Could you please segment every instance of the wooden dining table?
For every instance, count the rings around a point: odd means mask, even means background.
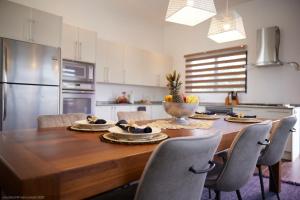
[[[149,157],[158,144],[131,145],[119,144],[114,144],[102,142],[99,138],[103,133],[81,132],[72,131],[66,128],[53,128],[38,130],[37,129],[2,132],[0,136],[0,185],[2,189],[7,197],[45,199],[81,199],[93,196],[129,183],[139,179],[141,175]],[[238,132],[249,124],[227,122],[222,119],[215,120],[212,127],[208,129],[197,129],[189,130],[185,129],[167,130],[163,130],[170,138],[188,136],[197,136],[214,133],[218,131],[222,132],[222,139],[218,147],[218,151],[229,148]],[[280,162],[273,166],[276,173],[275,179],[277,184],[270,187],[271,191],[280,191]]]

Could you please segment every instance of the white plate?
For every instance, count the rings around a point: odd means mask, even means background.
[[[223,119],[230,122],[245,123],[259,123],[263,121],[263,120],[255,118],[246,118],[230,117],[226,117]]]
[[[74,126],[70,126],[71,131],[72,130],[86,132],[99,132],[108,131],[109,128],[95,129],[87,129],[81,128]]]
[[[116,126],[112,127],[107,130],[112,133],[115,138],[122,139],[127,139],[131,140],[140,139],[150,139],[161,133],[161,129],[155,127],[151,127],[152,131],[151,133],[129,133],[120,128]],[[145,128],[145,126],[141,126],[137,128]]]
[[[154,137],[153,137],[149,139],[132,140],[128,139],[119,139],[114,137],[114,134],[110,133],[104,133],[102,137],[107,140],[112,142],[124,144],[141,144],[154,143],[159,142],[168,138],[168,135],[164,133],[160,133]]]
[[[221,119],[220,118],[220,116],[216,115],[217,114],[211,115],[200,114],[196,114],[192,116],[189,118],[196,119],[211,120]]]
[[[73,127],[76,127],[82,129],[95,129],[99,130],[100,129],[107,128],[107,129],[115,125],[115,122],[111,121],[107,121],[107,123],[105,124],[91,124],[86,120],[78,120],[80,121],[76,121],[73,123]]]

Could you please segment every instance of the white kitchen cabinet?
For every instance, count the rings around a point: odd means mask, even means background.
[[[113,42],[107,41],[100,39],[98,39],[97,45],[97,49],[96,74],[96,82],[118,83],[125,83],[125,71],[123,65],[124,67],[124,46]]]
[[[58,16],[25,6],[8,1],[4,0],[0,0],[0,36],[2,37],[24,41],[47,45],[56,47],[60,47],[61,45],[62,17]]]
[[[141,85],[147,85],[149,81],[149,73],[145,67],[145,51],[134,47],[128,46],[125,47],[124,63],[124,67],[126,71],[125,82],[126,84]]]
[[[6,0],[0,0],[0,36],[2,37],[20,40],[29,40],[29,29],[30,17],[29,19],[30,13],[30,9],[28,9],[28,7],[10,2]]]
[[[96,50],[97,38],[97,34],[95,31],[91,31],[80,28],[78,28],[78,40],[79,46],[78,48],[79,60],[82,61],[94,63],[96,62]]]
[[[127,46],[120,44],[100,39],[98,39],[97,44],[97,48],[96,75],[96,82],[102,82],[124,84],[149,86],[166,87],[165,75],[170,71],[170,58],[161,54],[148,51],[131,46]]]
[[[246,107],[233,107],[233,112],[238,113],[243,113],[246,115],[255,115],[259,118],[272,119],[279,119],[292,115],[296,115],[299,120],[300,118],[299,108],[291,109],[266,108]],[[297,122],[295,126],[296,132],[292,133],[289,138],[286,149],[285,150],[284,158],[292,161],[296,159],[299,155],[300,151],[299,146],[300,138],[299,123]]]
[[[62,58],[66,59],[75,60],[76,60],[77,56],[78,42],[78,34],[77,27],[66,24],[63,24],[62,39]]]
[[[85,62],[94,63],[96,62],[96,52],[97,34],[95,31],[91,31],[76,27],[71,25],[65,24],[63,25],[62,42],[62,57],[65,59],[81,61]]]
[[[62,22],[62,17],[57,16],[35,9],[31,9],[32,11],[32,19],[30,28],[31,28],[30,40],[33,42],[37,43],[56,47],[60,47],[61,45]]]

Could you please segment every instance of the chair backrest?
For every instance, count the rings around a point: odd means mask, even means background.
[[[273,133],[271,133],[270,140],[270,145],[268,146],[263,150],[261,155],[258,160],[258,164],[262,165],[266,165],[270,166],[273,165],[279,161],[280,161],[283,155],[285,148],[287,144],[288,138],[291,132],[297,121],[297,118],[294,116],[290,116],[282,119],[278,122],[274,128]]]
[[[215,134],[198,137],[186,137],[170,139],[160,144],[156,150],[152,154],[145,168],[142,176],[135,196],[135,200],[171,200],[194,199],[200,199],[201,197],[204,184],[207,173],[197,174],[193,173],[188,169],[192,166],[197,169],[204,169],[208,168],[208,161],[212,159],[214,154],[221,139],[221,133],[217,133]]]
[[[74,121],[86,119],[86,114],[82,113],[73,113],[71,114],[52,115],[42,115],[37,118],[38,124],[38,128],[40,129],[45,128],[62,127],[71,126]]]
[[[149,120],[150,118],[146,112],[144,111],[135,111],[131,112],[119,112],[117,113],[118,119],[119,120],[134,121]]]
[[[256,166],[257,161],[263,146],[257,143],[260,142],[264,142],[270,130],[272,125],[271,121],[266,121],[264,122],[248,126],[239,132],[232,144],[228,152],[228,159],[224,167],[222,172],[219,176],[216,182],[216,189],[222,191],[233,191],[237,190],[247,183],[247,182],[253,174]]]

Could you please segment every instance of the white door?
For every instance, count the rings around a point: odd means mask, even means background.
[[[108,82],[108,67],[106,64],[105,47],[106,49],[105,41],[101,39],[98,39],[97,42],[96,59],[96,82]]]
[[[60,47],[61,45],[62,20],[62,17],[57,16],[52,14],[41,11],[36,9],[32,9],[31,33],[31,40],[36,43],[47,45],[55,47]]]
[[[63,24],[62,39],[62,58],[64,59],[77,60],[78,58],[78,50],[79,46],[78,41],[78,29],[77,27],[66,24]]]
[[[144,51],[134,47],[126,46],[125,50],[124,67],[126,71],[125,82],[126,84],[143,85],[148,82],[148,71],[144,69],[145,61],[145,53]]]
[[[125,79],[124,60],[124,47],[123,45],[107,41],[105,41],[105,60],[105,69],[104,73],[106,74],[107,78],[107,82],[114,83],[124,83]]]
[[[96,61],[96,48],[97,38],[97,34],[95,31],[91,31],[79,28],[78,29],[78,40],[79,44],[78,48],[79,60],[82,61],[86,62],[95,63]]]
[[[7,1],[1,0],[0,3],[0,37],[2,37],[19,40],[26,41],[30,40],[29,39],[29,35],[30,13],[30,8],[17,4]]]

